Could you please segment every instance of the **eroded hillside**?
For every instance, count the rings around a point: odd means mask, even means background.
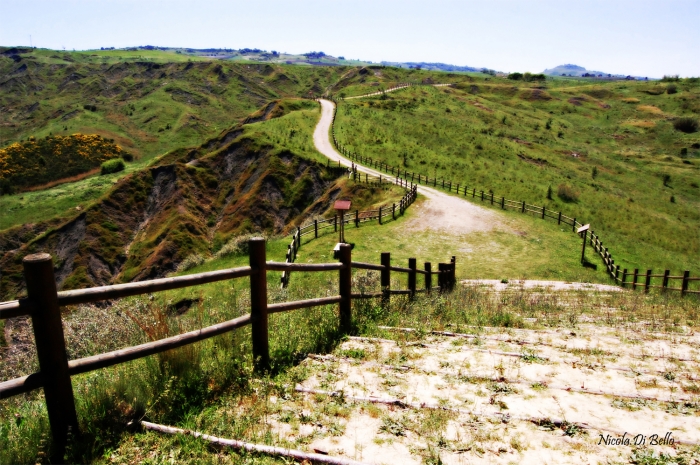
[[[29,253],[44,251],[53,254],[56,262],[55,269],[59,287],[65,289],[160,277],[174,270],[184,258],[193,253],[207,254],[236,234],[255,232],[279,233],[311,214],[320,214],[328,208],[329,198],[341,191],[335,184],[336,174],[322,165],[299,157],[290,152],[259,144],[245,136],[240,136],[216,151],[208,153],[206,149],[178,151],[164,158],[154,166],[122,179],[108,195],[73,218],[30,239],[32,232],[20,227],[6,232],[3,244],[8,248],[0,260],[2,294],[9,298],[21,291],[21,258]],[[232,129],[232,136],[240,132]]]

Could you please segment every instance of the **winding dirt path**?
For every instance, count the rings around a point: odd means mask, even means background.
[[[418,185],[418,192],[426,197],[425,201],[416,204],[412,208],[417,214],[407,221],[406,227],[410,230],[431,230],[459,237],[471,232],[491,230],[495,228],[505,228],[496,213],[435,189]],[[334,105],[331,101],[320,99],[322,111],[320,120],[314,132],[313,139],[317,150],[334,162],[340,161],[341,165],[351,167],[353,163],[336,151],[333,146],[329,136],[330,127],[332,123]],[[358,171],[376,176],[387,176],[384,173],[356,164]]]
[[[414,214],[404,223],[407,231],[438,231],[443,236],[451,236],[457,241],[469,233],[496,230],[515,232],[509,226],[504,223],[497,213],[469,202],[456,196],[450,195],[429,187],[418,185],[418,192],[424,196],[426,200],[416,203],[411,209]],[[351,167],[353,162],[339,154],[333,146],[329,135],[332,122],[335,104],[329,100],[319,99],[321,106],[321,117],[314,131],[313,138],[314,144],[318,151],[331,160],[337,162],[344,166]],[[599,291],[608,291],[611,286],[595,284],[567,283],[561,283],[557,285],[552,281],[543,282],[539,281],[518,281],[524,286],[541,286],[567,289],[572,286],[578,289],[584,286],[588,289]],[[376,176],[387,176],[386,174],[361,165],[355,164],[358,171]],[[492,285],[491,280],[470,280],[471,284],[482,281],[486,285]]]

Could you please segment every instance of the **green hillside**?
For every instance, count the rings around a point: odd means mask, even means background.
[[[50,135],[66,135],[75,133],[98,134],[115,142],[145,161],[178,147],[198,145],[207,139],[215,136],[273,100],[288,97],[300,97],[323,93],[344,71],[344,67],[307,67],[256,63],[244,64],[232,62],[193,59],[186,61],[176,54],[151,53],[161,58],[168,56],[168,62],[141,56],[134,61],[122,57],[103,60],[86,52],[59,53],[32,49],[26,53],[14,53],[18,49],[0,49],[0,104],[4,114],[3,123],[0,127],[0,147],[32,137],[41,138]]]
[[[415,87],[374,98],[350,100],[339,104],[335,133],[341,143],[356,152],[425,176],[443,178],[512,199],[546,206],[591,223],[623,266],[680,269],[695,269],[700,251],[700,133],[676,130],[673,123],[684,117],[695,121],[700,110],[700,85],[691,81],[678,84],[615,82],[602,85],[560,80],[550,81],[544,86],[474,77],[453,87]]]

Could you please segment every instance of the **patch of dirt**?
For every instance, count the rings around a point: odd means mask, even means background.
[[[549,163],[546,159],[538,158],[534,158],[522,153],[518,153],[518,157],[525,162],[539,166],[544,166],[549,164]]]
[[[545,90],[537,89],[525,89],[521,92],[520,97],[521,99],[529,101],[547,101],[552,100],[553,97],[547,92]]]

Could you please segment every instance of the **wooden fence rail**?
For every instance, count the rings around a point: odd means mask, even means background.
[[[426,262],[424,271],[416,269],[416,258],[409,258],[408,268],[391,266],[390,253],[381,253],[382,265],[352,261],[350,244],[341,244],[339,263],[310,264],[283,263],[266,260],[266,244],[264,239],[256,238],[249,241],[249,266],[170,278],[68,291],[57,292],[52,257],[44,253],[25,256],[23,261],[28,297],[20,300],[0,303],[0,319],[22,316],[31,316],[40,371],[26,376],[0,382],[0,400],[43,387],[52,435],[59,454],[65,447],[69,431],[79,432],[71,379],[72,376],[142,358],[223,334],[245,326],[251,325],[252,348],[256,370],[265,372],[269,367],[269,349],[268,318],[270,314],[299,309],[339,304],[339,327],[343,333],[351,331],[351,307],[353,299],[379,298],[387,305],[392,294],[407,294],[411,299],[418,291],[431,292],[431,276],[436,273],[441,292],[454,289],[456,266],[454,256],[449,263],[439,264],[439,272],[431,271],[431,264]],[[248,277],[250,282],[250,312],[228,321],[163,339],[75,360],[68,360],[60,311],[60,307],[152,293],[244,277]],[[327,272],[339,271],[339,295],[305,300],[270,304],[267,297],[267,271]],[[365,294],[352,292],[352,268],[381,271],[383,292]],[[408,274],[408,290],[390,290],[390,275],[391,271]],[[415,275],[425,274],[425,289],[417,290]]]

